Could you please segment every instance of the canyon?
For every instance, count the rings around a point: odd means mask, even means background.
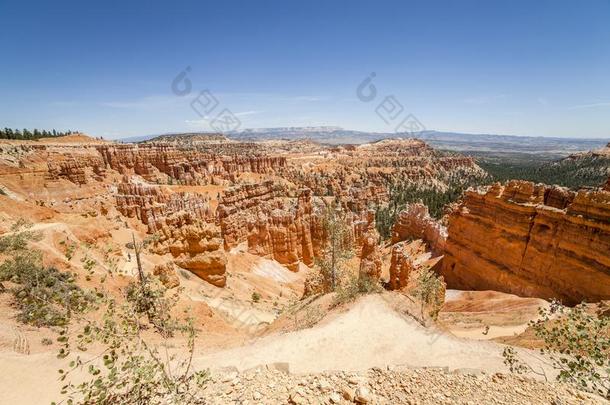
[[[306,140],[237,141],[220,134],[161,137],[137,144],[113,142],[75,134],[59,138],[34,141],[0,141],[0,236],[9,235],[19,221],[27,221],[43,238],[32,245],[43,254],[44,264],[73,274],[83,288],[105,288],[120,301],[124,288],[143,274],[159,281],[177,300],[175,311],[191,311],[195,323],[203,332],[204,350],[194,358],[198,366],[212,364],[221,369],[259,361],[265,352],[279,363],[286,359],[309,373],[325,371],[294,352],[295,341],[311,342],[317,353],[325,353],[319,339],[332,339],[342,327],[362,354],[353,369],[362,370],[375,366],[373,348],[391,346],[390,340],[411,336],[418,345],[441,335],[443,351],[454,344],[452,333],[491,344],[463,343],[488,370],[503,370],[499,347],[485,336],[485,326],[492,325],[493,340],[524,332],[528,321],[536,318],[538,308],[554,298],[569,304],[610,300],[610,179],[599,187],[574,190],[520,181],[493,183],[472,157],[440,151],[417,139],[388,139],[360,145],[329,145]],[[475,184],[444,208],[442,218],[432,218],[430,209],[416,196],[452,193]],[[22,331],[9,301],[1,302],[7,309],[0,323],[0,343],[6,346],[1,324]],[[52,333],[28,329],[22,332],[35,353],[47,353],[38,336]],[[435,354],[426,352],[401,354],[425,364],[435,364]],[[433,292],[422,292],[422,282],[440,276]],[[385,230],[380,211],[391,214],[390,228]],[[373,328],[364,317],[367,313],[380,321]],[[327,364],[335,366],[340,359],[329,352]],[[451,366],[466,367],[466,356]],[[375,334],[377,345],[369,345],[369,334]],[[415,195],[404,201],[404,189]],[[260,343],[248,343],[248,339],[260,339]],[[415,304],[424,295],[427,302]]]

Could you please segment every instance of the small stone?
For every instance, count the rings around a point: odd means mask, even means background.
[[[342,394],[343,398],[349,401],[353,401],[354,397],[354,393],[352,389],[346,387],[342,389]]]
[[[338,393],[334,392],[329,397],[330,402],[335,404],[339,404],[341,400],[341,396]]]
[[[304,392],[300,389],[295,389],[297,390],[292,391],[289,396],[289,402],[296,405],[306,404],[308,401],[306,400]]]
[[[321,392],[329,392],[332,388],[330,384],[326,380],[322,380],[318,383],[318,387]]]
[[[253,394],[253,399],[257,401],[261,400],[262,398],[262,394],[260,392],[256,391]]]
[[[361,404],[366,404],[370,402],[371,400],[371,395],[369,389],[365,387],[361,386],[356,391],[354,401]]]

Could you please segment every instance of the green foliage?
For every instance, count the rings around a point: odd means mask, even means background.
[[[337,288],[334,301],[334,305],[339,305],[354,301],[358,296],[374,293],[379,293],[383,291],[383,288],[379,282],[364,275],[360,276],[356,275],[351,275],[348,279]]]
[[[261,297],[261,295],[256,291],[252,293],[251,298],[252,302],[257,303],[260,301]]]
[[[460,179],[458,177],[446,179],[447,189],[440,189],[436,187],[423,187],[420,185],[409,182],[403,182],[396,184],[390,186],[389,191],[390,196],[388,205],[378,207],[376,211],[376,227],[382,239],[388,239],[391,235],[391,229],[399,213],[407,204],[420,202],[427,206],[431,217],[438,219],[442,217],[446,206],[451,203],[456,201],[462,196],[463,192],[471,186],[476,186],[485,183],[484,179],[466,176]]]
[[[322,223],[325,234],[325,244],[323,247],[321,257],[316,260],[324,279],[324,283],[332,292],[336,289],[344,261],[350,258],[353,254],[350,237],[350,230],[345,219],[344,213],[336,209],[332,206],[328,206],[322,218]]]
[[[551,185],[558,185],[575,189],[586,187],[597,187],[604,183],[610,174],[610,158],[592,155],[579,158],[568,158],[553,162],[533,160],[507,161],[486,159],[482,159],[477,163],[490,174],[492,181],[503,182],[514,179],[524,180]]]
[[[73,257],[77,247],[76,243],[73,242],[67,239],[65,240],[60,242],[60,246],[61,244],[63,246],[64,254],[67,260],[70,261]]]
[[[420,303],[422,321],[424,321],[424,309],[429,308],[429,316],[436,318],[441,308],[444,301],[444,282],[442,277],[435,274],[435,272],[427,268],[421,268],[418,273],[415,285],[411,293]]]
[[[171,309],[177,299],[177,292],[171,299],[165,298],[166,289],[160,283],[157,279],[153,278],[149,279],[147,277],[144,281],[138,282],[131,282],[125,289],[126,302],[130,303],[133,309],[137,314],[146,315],[149,323],[154,326],[159,333],[168,337],[172,336],[174,330],[176,326],[171,316]]]
[[[42,138],[51,137],[59,137],[69,135],[75,132],[70,130],[63,132],[57,131],[54,129],[50,131],[46,130],[41,130],[35,129],[32,131],[25,129],[21,130],[17,129],[5,128],[0,130],[0,139],[23,140],[34,140]]]
[[[30,225],[23,221],[17,221],[11,234],[0,238],[0,253],[4,253],[9,256],[0,266],[0,282],[11,282],[11,287],[7,289],[13,295],[13,304],[19,311],[17,318],[22,322],[36,326],[55,326],[64,325],[69,322],[73,312],[80,313],[90,308],[95,303],[95,296],[77,286],[73,274],[59,271],[52,267],[44,267],[42,263],[42,257],[39,251],[28,248],[28,242],[41,239],[40,233],[29,231]]]
[[[610,318],[606,315],[598,315],[588,310],[585,304],[581,304],[572,308],[565,307],[554,300],[548,309],[541,307],[539,319],[529,324],[537,336],[543,340],[545,346],[539,351],[550,359],[553,367],[559,372],[557,380],[570,383],[582,389],[600,394],[610,400]],[[503,353],[505,362],[513,373],[520,373],[537,372],[529,365],[520,359],[515,350],[511,348],[506,348]]]
[[[121,305],[109,297],[104,297],[104,313],[102,321],[85,320],[75,338],[68,328],[62,331],[58,340],[62,345],[58,357],[63,358],[72,357],[67,370],[59,370],[61,380],[66,382],[61,391],[68,403],[99,404],[206,404],[201,390],[209,378],[208,371],[193,371],[191,366],[195,345],[196,331],[192,318],[177,319],[158,309],[175,307],[177,296],[166,297],[164,288],[159,284],[147,283],[128,286],[125,292],[127,298]],[[179,358],[177,353],[173,353],[167,338],[179,334],[187,340],[188,356]],[[102,351],[87,360],[73,352],[74,348],[86,350],[92,347]],[[73,373],[86,371],[90,378],[82,383],[75,384],[70,380]],[[152,326],[162,339],[149,333],[143,333]]]

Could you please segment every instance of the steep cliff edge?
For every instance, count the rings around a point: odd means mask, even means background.
[[[467,192],[462,203],[448,216],[448,235],[441,272],[450,288],[482,290],[495,290],[524,296],[560,299],[567,303],[576,303],[583,300],[596,301],[610,298],[610,196],[610,192],[601,189],[573,192],[563,188],[535,184],[523,181],[512,181],[503,186],[496,184],[480,192],[472,191]]]

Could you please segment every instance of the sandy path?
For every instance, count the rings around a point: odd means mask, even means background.
[[[263,364],[278,362],[289,362],[291,372],[308,373],[335,370],[353,371],[390,365],[406,365],[417,367],[475,368],[491,372],[507,371],[503,363],[502,346],[495,343],[462,339],[443,333],[436,333],[419,325],[416,321],[402,316],[391,308],[381,296],[368,296],[361,299],[348,311],[325,323],[320,324],[312,328],[290,333],[265,337],[248,345],[197,357],[194,364],[199,367],[219,368],[233,366],[243,370]]]

